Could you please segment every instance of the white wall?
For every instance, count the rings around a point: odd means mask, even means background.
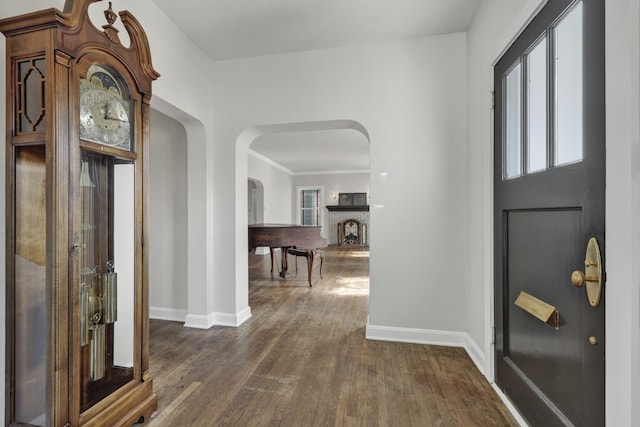
[[[177,121],[159,112],[151,110],[149,170],[150,177],[149,242],[149,300],[151,317],[184,322],[188,307],[187,292],[188,271],[187,207],[187,136],[184,127]]]
[[[167,16],[160,11],[151,0],[121,0],[116,6],[120,9],[129,9],[138,19],[147,33],[152,53],[154,66],[162,75],[153,85],[152,107],[178,121],[184,126],[187,136],[187,233],[188,237],[187,278],[187,314],[185,322],[188,326],[205,328],[216,321],[214,302],[218,299],[215,294],[214,271],[214,224],[213,169],[209,166],[213,164],[212,115],[210,97],[202,96],[203,82],[209,81],[209,58],[184,35]],[[102,2],[95,6],[103,7]]]
[[[464,279],[450,273],[458,270],[466,242],[466,47],[464,34],[451,35],[361,46],[221,62],[213,65],[215,87],[214,104],[216,151],[216,200],[221,208],[215,211],[217,223],[227,228],[217,231],[220,246],[233,237],[228,225],[246,217],[246,213],[229,209],[236,197],[227,184],[233,177],[228,168],[236,153],[234,142],[239,133],[258,124],[273,124],[338,119],[350,119],[362,124],[369,133],[371,152],[371,262],[370,323],[377,326],[417,328],[428,330],[463,331],[466,327]],[[238,265],[235,278],[228,269],[216,268],[216,283],[230,283],[247,281],[241,275],[246,268],[246,250],[237,249],[235,260],[228,251],[215,259],[222,265]],[[237,248],[244,244],[243,225],[238,223]],[[237,176],[238,191],[246,191],[246,177]],[[239,192],[237,209],[246,209],[245,196]],[[235,160],[237,169],[245,161],[240,154]],[[420,224],[422,227],[398,227],[398,224]]]
[[[119,0],[115,7],[128,10],[138,18],[149,39],[154,68],[162,75],[153,85],[152,108],[179,121],[184,126],[187,136],[187,233],[188,237],[187,280],[187,309],[186,324],[195,327],[207,327],[213,320],[215,293],[213,263],[214,217],[213,172],[210,166],[213,162],[212,117],[210,97],[202,96],[203,82],[209,81],[209,58],[186,37],[167,16],[162,13],[151,0]],[[105,7],[107,2],[100,2],[93,7]]]
[[[238,149],[238,136],[258,125],[352,119],[371,143],[371,306],[370,326],[459,332],[465,330],[464,281],[449,274],[459,270],[461,249],[466,246],[466,160],[465,149],[466,121],[466,37],[463,33],[353,47],[223,62],[211,64],[150,1],[123,0],[117,7],[130,10],[138,18],[149,36],[155,68],[163,75],[154,85],[153,108],[182,122],[187,134],[188,212],[188,268],[187,325],[206,328],[214,324],[239,324],[249,316],[246,271],[246,170],[248,145]],[[62,2],[20,1],[23,12],[51,6],[62,8]],[[1,17],[15,13],[14,2],[0,4]],[[429,225],[416,233],[413,229],[396,227],[400,223]],[[212,82],[211,96],[202,96],[202,81]],[[396,249],[399,244],[404,248],[401,256]]]
[[[605,4],[606,52],[606,215],[606,332],[606,420],[608,426],[640,426],[640,408],[637,403],[640,399],[640,265],[640,140],[640,0],[607,0]]]
[[[114,180],[113,185],[114,199],[113,218],[115,231],[113,235],[114,245],[114,270],[117,274],[117,321],[114,325],[114,335],[117,341],[113,353],[113,364],[120,366],[133,367],[135,355],[135,313],[134,309],[136,298],[135,286],[136,276],[136,258],[135,249],[136,245],[135,232],[135,167],[131,164],[120,164],[114,166]]]
[[[292,175],[253,155],[248,155],[248,178],[260,181],[263,185],[264,215],[264,223],[270,223],[291,224],[295,222],[292,216],[292,206],[291,199],[287,196],[295,191],[292,185],[293,178]]]

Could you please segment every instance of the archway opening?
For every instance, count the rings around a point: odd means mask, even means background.
[[[206,317],[207,303],[207,290],[203,284],[207,282],[208,274],[206,261],[211,251],[202,229],[212,228],[211,219],[207,212],[207,197],[206,186],[188,185],[194,182],[205,182],[207,153],[204,126],[201,121],[155,95],[152,101],[152,111],[150,153],[151,175],[157,174],[150,184],[150,203],[158,208],[149,213],[150,220],[158,232],[152,233],[153,239],[164,239],[150,243],[154,250],[150,250],[149,271],[156,278],[150,281],[150,303],[149,312],[151,318],[184,322],[186,327],[207,328]]]
[[[325,204],[338,203],[335,200],[340,192],[340,173],[364,173],[366,177],[366,192],[369,193],[369,172],[368,168],[369,152],[369,135],[367,130],[358,122],[351,120],[334,120],[257,126],[247,129],[240,134],[236,143],[236,211],[238,220],[236,226],[237,245],[236,250],[236,298],[245,300],[239,303],[241,307],[245,301],[248,307],[248,273],[246,267],[248,262],[247,233],[248,222],[243,219],[248,217],[248,209],[247,205],[248,195],[247,179],[257,179],[255,175],[249,173],[249,159],[254,142],[260,138],[267,137],[271,139],[280,135],[289,136],[294,133],[303,136],[306,132],[315,133],[321,131],[349,130],[358,133],[361,143],[366,144],[367,170],[319,171],[315,170],[299,171],[292,171],[289,167],[278,164],[275,168],[290,174],[290,183],[286,191],[279,191],[279,198],[286,208],[278,210],[278,216],[270,216],[272,204],[279,202],[269,198],[268,183],[264,182],[264,207],[265,211],[264,222],[273,222],[294,224],[296,220],[296,194],[295,189],[297,185],[304,185],[305,179],[318,175],[328,176],[331,183],[326,185],[325,193],[328,200],[323,201],[322,210]],[[304,160],[309,154],[297,147],[285,147],[285,152],[294,152]],[[345,152],[335,151],[336,163],[343,159]]]

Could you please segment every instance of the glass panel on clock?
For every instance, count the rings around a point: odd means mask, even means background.
[[[44,58],[36,58],[19,62],[17,69],[18,73],[15,91],[16,95],[16,112],[17,122],[16,124],[18,133],[24,133],[40,131],[44,131],[46,122],[45,117],[46,111],[44,93],[46,84],[45,71],[45,62]]]
[[[94,63],[88,70],[87,77],[80,80],[80,139],[122,149],[133,152],[132,139],[133,130],[131,113],[132,107],[128,89],[122,78],[111,68]]]
[[[46,406],[46,310],[46,165],[44,145],[28,147],[17,147],[15,153],[15,236],[13,300],[14,331],[13,336],[15,422],[22,424],[44,426],[46,422],[45,416]]]
[[[133,379],[134,353],[134,284],[136,279],[135,266],[135,193],[134,163],[110,156],[83,150],[80,167],[81,213],[80,289],[80,322],[82,410],[85,410]]]

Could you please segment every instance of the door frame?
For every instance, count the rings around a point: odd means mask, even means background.
[[[606,425],[640,425],[640,409],[635,404],[640,398],[640,308],[640,239],[640,178],[634,178],[640,176],[640,150],[636,146],[640,138],[640,0],[613,0],[605,3],[605,59],[606,157],[605,245],[607,256],[607,292],[605,316],[606,353],[605,400]],[[494,322],[494,296],[493,249],[494,241],[493,212],[493,111],[487,108],[484,120],[485,125],[483,162],[485,166],[483,187],[488,200],[484,205],[484,252],[485,314],[484,373],[491,384],[495,382],[494,344],[492,338]],[[501,38],[497,40],[493,54],[488,57],[491,61],[485,71],[484,82],[487,94],[493,93],[493,68],[502,55],[548,0],[527,0],[521,11]],[[496,390],[517,418],[517,411],[495,386]]]
[[[495,317],[494,288],[495,277],[494,272],[494,203],[495,198],[493,181],[494,161],[494,111],[492,107],[487,118],[488,124],[488,140],[485,151],[485,164],[489,165],[485,174],[485,187],[490,197],[491,202],[485,205],[487,221],[485,221],[485,254],[490,254],[485,261],[485,307],[489,307],[485,312],[485,330],[490,332],[485,344],[485,375],[490,382],[510,409],[512,413],[517,414],[515,408],[495,385],[495,336],[494,321]],[[494,53],[491,57],[490,67],[487,71],[487,81],[489,88],[488,93],[494,94],[494,68],[498,61],[549,0],[528,0],[521,11],[503,37],[499,40]],[[524,425],[524,419],[520,420]],[[493,98],[490,103],[493,105]]]

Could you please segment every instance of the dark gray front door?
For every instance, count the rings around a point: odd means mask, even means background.
[[[574,270],[585,271],[585,254],[589,240],[594,236],[604,250],[605,151],[604,106],[604,0],[550,0],[494,67],[495,107],[494,135],[495,143],[495,282],[496,382],[532,426],[570,425],[583,426],[604,426],[604,291],[596,307],[589,302],[585,288],[572,285],[571,275]],[[521,292],[542,302],[515,305]],[[559,314],[556,327],[545,322],[547,309]]]

